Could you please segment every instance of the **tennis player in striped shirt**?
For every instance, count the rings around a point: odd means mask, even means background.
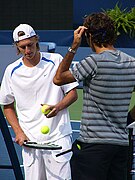
[[[127,125],[127,116],[132,92],[135,86],[135,58],[119,50],[115,49],[114,45],[116,40],[116,34],[114,22],[105,14],[100,12],[88,15],[84,20],[83,26],[78,27],[74,32],[74,39],[72,44],[60,65],[53,80],[55,84],[60,85],[76,81],[83,82],[83,106],[80,130],[80,135],[73,145],[73,155],[71,160],[72,174],[72,180],[127,180],[127,171],[128,153],[129,145]],[[69,69],[71,63],[77,50],[80,45],[83,33],[85,34],[88,44],[95,53],[91,54],[78,63],[71,69]]]

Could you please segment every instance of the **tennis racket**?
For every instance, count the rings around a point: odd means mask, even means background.
[[[49,150],[57,150],[62,149],[62,146],[60,146],[55,144],[47,143],[43,143],[45,144],[30,141],[25,141],[23,145],[30,148],[40,149]]]
[[[65,151],[61,152],[60,153],[55,156],[58,157],[67,153],[71,152],[72,150],[72,148]],[[78,144],[76,144],[78,149],[81,150],[81,146]]]
[[[56,157],[58,157],[67,153],[71,152],[72,150],[73,149],[69,149],[67,150],[62,152],[56,155]]]

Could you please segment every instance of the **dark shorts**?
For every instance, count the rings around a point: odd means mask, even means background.
[[[71,164],[72,180],[127,180],[128,153],[129,147],[116,145],[106,144],[97,144],[83,143],[79,141],[76,140],[73,144],[73,155],[71,159]],[[81,145],[80,146],[79,148],[77,144]]]

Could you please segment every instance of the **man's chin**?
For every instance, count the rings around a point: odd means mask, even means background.
[[[29,60],[33,59],[34,56],[32,55],[25,55],[25,57],[28,61]]]

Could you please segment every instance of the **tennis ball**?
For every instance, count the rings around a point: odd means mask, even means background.
[[[81,147],[78,143],[77,146],[80,151],[81,149]]]
[[[48,105],[44,104],[41,108],[41,112],[46,115],[51,111],[50,109],[46,110],[48,107]]]
[[[49,133],[50,130],[48,126],[42,126],[41,128],[41,132],[42,134],[46,134]]]

